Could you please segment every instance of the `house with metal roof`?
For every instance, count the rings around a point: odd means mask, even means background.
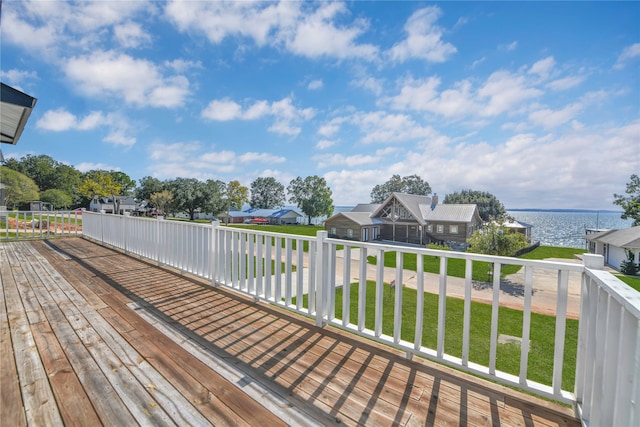
[[[294,209],[288,208],[265,209],[249,208],[244,210],[232,211],[218,215],[218,216],[223,222],[232,223],[250,223],[257,219],[267,219],[266,223],[277,225],[297,224],[303,215]]]
[[[464,245],[473,232],[482,225],[476,204],[457,205],[453,204],[438,204],[438,195],[431,197],[399,193],[393,193],[380,205],[358,205],[352,212],[342,212],[333,216],[325,221],[325,227],[331,237],[335,237],[363,241],[386,240],[414,244],[425,245],[431,243],[439,243],[454,246]]]
[[[636,226],[625,229],[613,230],[609,230],[586,234],[585,239],[587,240],[589,253],[603,255],[605,264],[615,269],[619,270],[623,261],[627,260],[629,251],[633,254],[636,263],[640,262],[640,226]]]

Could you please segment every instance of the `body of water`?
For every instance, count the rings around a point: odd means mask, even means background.
[[[517,220],[533,226],[532,231],[534,241],[540,241],[541,245],[580,248],[586,248],[584,236],[586,228],[611,229],[621,229],[631,227],[632,220],[624,220],[620,218],[622,212],[602,211],[560,211],[548,210],[540,211],[536,210],[524,211],[508,211],[508,213]],[[340,206],[335,208],[334,213],[349,211],[354,207]]]
[[[541,245],[580,248],[586,248],[584,236],[586,228],[611,229],[621,229],[631,227],[632,220],[624,220],[620,218],[621,212],[606,211],[602,212],[594,211],[508,211],[509,214],[517,220],[532,225],[533,241],[540,241]]]

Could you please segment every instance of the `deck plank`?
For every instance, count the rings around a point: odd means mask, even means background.
[[[267,423],[269,425],[284,425],[278,418],[267,412],[258,404],[243,393],[238,393],[235,387],[223,378],[206,372],[207,368],[173,342],[158,335],[158,331],[147,322],[141,320],[138,315],[125,305],[132,301],[122,293],[114,289],[99,278],[83,275],[81,269],[73,269],[73,273],[79,280],[74,284],[84,294],[97,290],[102,303],[109,309],[101,309],[105,314],[105,320],[128,340],[128,344],[137,350],[141,356],[150,361],[172,379],[173,386],[179,387],[186,380],[188,384],[182,386],[181,391],[185,396],[190,396],[193,404],[202,405],[201,409],[220,425],[254,425]],[[61,270],[68,271],[60,265]]]
[[[46,243],[33,241],[30,245],[36,250],[31,267],[25,266],[27,281],[37,283],[31,286],[55,335],[69,330],[75,334],[92,334],[81,340],[76,336],[76,350],[90,352],[86,347],[97,347],[117,360],[118,371],[137,378],[131,385],[147,379],[153,383],[158,375],[167,380],[175,392],[214,425],[275,425],[283,422],[238,388],[261,387],[308,416],[308,421],[322,424],[399,426],[436,425],[569,425],[579,425],[568,409],[419,358],[407,360],[402,352],[331,327],[317,328],[313,320],[251,299],[224,288],[211,288],[206,281],[192,278],[79,238],[67,238]],[[216,365],[233,366],[233,384],[216,371]],[[92,402],[91,388],[78,373],[78,379]],[[290,418],[289,425],[304,425],[304,418]],[[36,276],[49,274],[46,284],[38,285]],[[78,370],[65,347],[59,341],[74,371]],[[120,399],[122,390],[114,387],[115,399]],[[40,300],[45,297],[56,302],[52,305]],[[186,424],[195,424],[195,419],[186,418]],[[104,420],[100,407],[95,412]]]
[[[28,306],[24,306],[16,281],[3,283],[7,307],[7,315],[16,364],[17,372],[22,392],[22,397],[27,424],[34,425],[61,426],[63,422],[57,407],[56,402],[37,348],[29,323],[27,314]],[[12,251],[7,251],[3,253],[7,258],[1,261],[10,265],[15,265],[20,257]]]
[[[5,288],[14,280],[10,272],[10,267],[5,254],[6,248],[0,245],[0,268],[2,272],[0,276],[1,299],[0,304],[0,400],[2,403],[2,419],[9,425],[19,427],[26,426],[26,420],[15,358],[13,348],[6,303]]]

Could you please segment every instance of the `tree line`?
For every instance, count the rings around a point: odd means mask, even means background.
[[[108,197],[116,202],[115,211],[119,211],[117,204],[121,196],[130,196],[148,208],[168,213],[186,212],[193,221],[196,211],[216,215],[234,210],[240,210],[245,203],[259,209],[272,209],[284,206],[287,201],[298,206],[311,222],[312,217],[329,216],[333,213],[332,193],[324,178],[318,176],[298,177],[292,180],[286,188],[273,177],[259,177],[250,184],[250,189],[234,180],[227,183],[220,180],[202,180],[181,177],[162,181],[148,175],[139,180],[138,184],[125,173],[120,171],[91,170],[83,173],[73,167],[45,155],[34,156],[28,155],[18,159],[10,158],[5,160],[0,168],[0,178],[4,188],[5,203],[10,209],[18,208],[25,203],[36,200],[49,203],[56,209],[87,208],[94,198]]]

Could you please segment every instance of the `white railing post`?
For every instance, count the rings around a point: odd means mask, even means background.
[[[604,270],[604,258],[602,255],[594,254],[586,254],[582,254],[584,267],[587,268],[599,270]]]
[[[325,313],[325,308],[326,300],[325,295],[327,286],[324,280],[324,262],[325,252],[324,248],[325,242],[324,242],[328,235],[327,231],[318,231],[316,237],[316,255],[315,259],[316,287],[316,300],[315,298],[316,306],[316,326],[321,327],[323,326],[323,320]]]
[[[211,285],[216,288],[217,284],[217,277],[219,264],[218,241],[218,236],[220,224],[218,220],[211,221],[210,255],[211,254],[209,262],[210,262],[210,266],[209,266],[211,278]]]
[[[127,236],[128,226],[128,222],[130,218],[130,212],[125,212],[123,218],[122,216],[123,226],[123,247],[125,254],[128,253]]]
[[[104,244],[104,221],[103,219],[105,214],[105,210],[100,210],[100,224],[101,238],[101,242],[103,246]]]
[[[160,260],[161,256],[160,252],[161,244],[161,228],[162,224],[161,224],[163,217],[161,216],[156,216],[156,228],[155,243],[156,253],[155,260],[158,264],[159,265],[161,264]]]

